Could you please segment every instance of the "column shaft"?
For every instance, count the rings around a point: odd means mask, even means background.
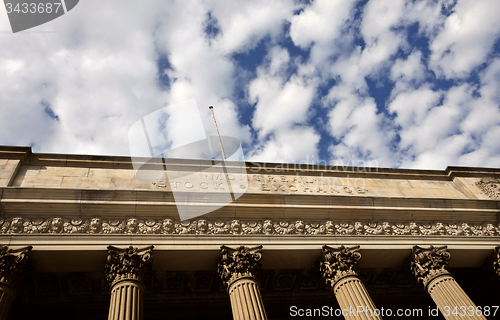
[[[267,320],[263,302],[260,292],[257,276],[261,267],[260,261],[262,257],[262,246],[259,246],[251,248],[243,246],[232,248],[225,246],[221,246],[222,259],[219,262],[217,271],[223,282],[228,288],[233,316],[234,320]]]
[[[8,284],[2,283],[0,281],[0,320],[4,320],[7,319],[8,314],[12,304],[15,298],[15,294],[14,292]]]
[[[455,320],[464,319],[464,312],[468,320],[469,319],[478,319],[487,320],[483,315],[476,315],[477,308],[476,306],[450,274],[445,274],[434,279],[429,282],[427,289],[431,297],[434,301],[445,318],[451,320]]]
[[[369,295],[365,287],[358,277],[354,275],[339,280],[334,286],[333,291],[341,309],[347,311],[343,312],[345,319],[351,320],[381,319],[380,314]],[[353,309],[360,312],[356,312],[354,315],[350,312]]]
[[[245,278],[234,281],[228,290],[230,297],[234,320],[267,320],[267,317],[265,313],[259,287],[255,280],[251,278]]]
[[[320,261],[320,270],[326,282],[330,285],[342,311],[344,318],[348,320],[381,320],[380,312],[376,307],[359,277],[357,273],[358,265],[361,255],[359,246],[355,246],[348,248],[341,246],[337,248],[332,248],[325,245],[322,249],[322,253]]]
[[[142,319],[143,309],[143,286],[136,280],[131,279],[118,282],[113,287],[111,291],[110,307],[109,312],[108,320],[137,320]]]

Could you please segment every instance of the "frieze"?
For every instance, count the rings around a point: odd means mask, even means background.
[[[31,218],[16,217],[12,218],[0,218],[0,234],[141,234],[200,235],[299,235],[310,236],[335,235],[398,236],[464,236],[468,237],[479,236],[500,236],[500,225],[494,224],[443,223],[439,222],[431,223],[399,222],[359,222],[323,221],[308,221],[300,220],[278,221],[269,220],[251,221],[234,219],[223,221],[219,220],[213,221],[202,219],[181,221],[169,219],[140,219],[133,217],[126,219],[105,219],[101,218],[83,219],[78,218],[68,219],[62,217],[46,218]]]

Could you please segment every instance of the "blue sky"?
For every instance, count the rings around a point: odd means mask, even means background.
[[[0,145],[32,145],[35,152],[129,155],[127,131],[137,120],[163,107],[194,98],[201,107],[214,105],[221,134],[234,136],[241,140],[246,159],[252,161],[326,163],[363,165],[369,162],[384,167],[439,169],[452,165],[498,167],[500,163],[500,26],[500,2],[496,0],[459,0],[281,1],[147,1],[104,1],[85,0],[62,17],[32,29],[12,34],[5,9],[0,7]],[[180,124],[173,128],[165,127],[165,136],[180,139],[190,132],[189,126]]]

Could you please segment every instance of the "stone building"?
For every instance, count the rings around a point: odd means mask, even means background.
[[[173,184],[165,178],[146,183],[137,179],[130,158],[125,157],[31,153],[31,147],[2,147],[0,152],[0,319],[90,319],[164,319],[288,319],[296,317],[318,318],[377,319],[403,316],[409,319],[442,319],[437,308],[449,319],[499,319],[500,291],[499,281],[500,199],[499,169],[448,167],[445,171],[366,168],[337,168],[325,166],[246,163],[246,174],[226,174],[200,170],[214,165],[206,161],[176,161],[170,169],[179,171],[180,183]],[[180,222],[175,193],[194,200],[189,205],[217,209]],[[213,195],[239,183],[245,191],[242,196],[227,204],[215,203]],[[183,172],[195,173],[183,181]]]

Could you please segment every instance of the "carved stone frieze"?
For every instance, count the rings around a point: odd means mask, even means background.
[[[397,222],[366,222],[332,221],[306,221],[302,220],[280,221],[265,220],[261,221],[246,221],[235,219],[210,221],[203,219],[196,220],[176,221],[169,219],[141,219],[134,217],[126,219],[111,219],[95,218],[89,219],[56,217],[52,218],[39,218],[15,217],[13,218],[0,218],[0,234],[35,234],[39,233],[58,234],[147,234],[185,235],[284,235],[308,235],[312,236],[331,235],[410,236],[450,236],[481,237],[500,236],[500,224],[490,224],[449,223],[437,222],[433,223]]]
[[[357,275],[356,271],[357,271],[360,258],[361,260],[360,246],[347,247],[343,246],[336,248],[332,248],[325,245],[322,249],[322,253],[320,263],[320,271],[327,284],[333,288],[338,281],[343,278],[350,275]]]
[[[27,263],[29,254],[32,250],[32,246],[29,246],[18,249],[10,249],[6,246],[0,246],[0,281],[7,284],[11,286],[11,288],[15,289],[19,283],[21,279],[20,277],[24,271]]]
[[[138,280],[143,283],[145,282],[151,272],[152,254],[153,246],[149,246],[141,249],[135,248],[131,246],[124,249],[112,246],[108,246],[108,251],[107,262],[105,266],[105,272],[107,280],[110,286],[111,287],[120,280],[129,279],[133,279]]]
[[[441,275],[450,274],[447,270],[448,262],[451,256],[446,246],[435,247],[431,246],[428,248],[422,248],[418,246],[414,246],[410,258],[410,266],[413,273],[419,282],[423,283],[425,287],[433,279]]]
[[[484,193],[494,200],[500,200],[500,183],[499,179],[494,178],[490,177],[487,177],[482,179],[478,182],[476,182],[476,186]]]
[[[262,257],[262,246],[253,247],[251,248],[243,246],[240,246],[236,248],[232,248],[225,246],[221,246],[221,252],[222,256],[218,266],[217,272],[224,284],[228,287],[235,281],[244,277],[252,277],[256,279],[260,271],[261,265],[260,261]]]

